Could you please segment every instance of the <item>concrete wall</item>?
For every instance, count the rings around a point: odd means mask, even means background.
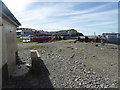
[[[2,68],[2,18],[0,16],[0,68]]]
[[[16,34],[16,25],[14,25],[11,21],[6,18],[7,17],[2,16],[2,7],[1,9],[2,5],[0,0],[0,90],[1,90],[2,86],[2,85],[7,77],[11,75],[15,67],[16,63],[16,55],[17,49]]]
[[[0,90],[2,90],[2,14],[1,11],[2,13],[2,8],[0,8],[0,86]],[[0,1],[0,7],[2,6]]]
[[[15,67],[16,63],[16,55],[17,49],[16,34],[16,26],[11,22],[5,18],[3,17],[2,21],[3,19],[2,33],[2,66],[6,65],[7,62],[7,66],[9,77],[11,75]]]
[[[0,23],[0,90],[2,89],[2,27]]]

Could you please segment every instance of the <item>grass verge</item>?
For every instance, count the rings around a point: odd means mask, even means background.
[[[63,42],[70,43],[78,43],[80,41],[75,41],[77,40],[73,41],[65,41]]]
[[[17,43],[23,43],[21,39],[19,38],[17,38]]]
[[[42,48],[44,48],[44,46],[40,45],[33,45],[28,47],[31,49]]]

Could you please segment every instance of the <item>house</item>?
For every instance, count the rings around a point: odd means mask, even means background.
[[[0,1],[0,61],[1,63],[0,68],[2,71],[2,79],[3,81],[9,77],[9,75],[10,77],[15,67],[16,63],[17,51],[18,51],[17,47],[16,34],[16,28],[21,25],[17,19],[15,17],[6,6],[1,0]]]
[[[17,37],[18,38],[20,37],[25,34],[24,33],[22,30],[18,30],[16,31]]]
[[[17,37],[28,35],[33,35],[35,32],[35,30],[27,28],[17,28],[16,33],[17,33]]]
[[[120,43],[120,33],[103,33],[103,35],[102,33],[103,37],[105,37],[108,43]]]
[[[77,33],[77,31],[75,30],[69,30],[66,32],[71,33]]]

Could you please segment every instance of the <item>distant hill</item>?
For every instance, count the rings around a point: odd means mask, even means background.
[[[69,32],[70,31],[77,32],[77,30],[73,29],[70,29],[66,30],[61,30],[57,32]]]
[[[77,32],[77,30],[73,29],[69,29],[67,30],[62,30],[58,31],[59,36],[60,35],[67,36],[85,36],[81,33]]]
[[[41,35],[45,36],[54,35],[67,36],[74,36],[72,37],[77,36],[83,36],[83,34],[78,32],[76,32],[78,31],[74,29],[62,30],[49,32],[49,31],[38,30],[30,28],[17,28],[17,30],[21,30],[25,32],[26,32],[27,29],[27,32],[27,33],[31,35],[32,32],[32,35]],[[31,31],[30,34],[28,31]]]

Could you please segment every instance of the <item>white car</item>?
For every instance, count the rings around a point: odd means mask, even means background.
[[[30,38],[28,39],[24,39],[23,42],[31,42]]]

